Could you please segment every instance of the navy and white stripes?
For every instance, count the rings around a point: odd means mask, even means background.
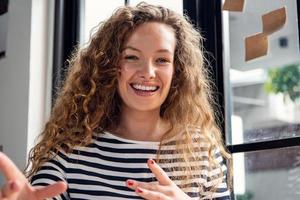
[[[74,151],[70,154],[59,152],[57,156],[43,165],[41,169],[33,177],[31,181],[33,185],[47,185],[62,180],[68,183],[68,187],[67,192],[53,199],[92,200],[115,200],[142,199],[132,190],[125,185],[125,180],[130,179],[146,182],[155,182],[156,179],[146,164],[149,158],[155,159],[159,144],[159,142],[151,142],[130,140],[118,137],[108,132],[104,132],[104,134],[94,134],[93,141],[88,147],[76,147]],[[207,157],[209,152],[205,150],[206,144],[202,143],[200,147],[199,156],[204,158],[200,163],[203,169],[200,174],[195,174],[195,178],[188,181],[189,188],[185,192],[193,199],[210,199],[212,194],[213,199],[222,200],[229,200],[230,198],[224,176],[213,195],[209,190],[217,180],[212,178],[216,175],[220,173],[220,169],[209,170]],[[178,186],[181,184],[180,177],[184,175],[184,171],[170,171],[170,167],[175,168],[184,164],[176,159],[181,155],[171,153],[175,148],[175,144],[171,142],[164,146],[160,159],[165,159],[172,162],[158,164],[166,171],[169,176]],[[216,152],[215,156],[218,162],[222,164],[222,171],[226,174],[227,169],[219,152]],[[205,191],[200,193],[197,182],[204,186]]]

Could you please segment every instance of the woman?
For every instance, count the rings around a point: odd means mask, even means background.
[[[106,22],[102,23],[87,47],[78,52],[72,59],[69,72],[55,105],[50,119],[40,137],[39,143],[32,149],[29,160],[31,167],[27,174],[31,185],[9,159],[3,155],[0,156],[0,167],[8,181],[2,189],[2,199],[103,199],[107,200],[116,199],[178,199],[182,200],[193,199],[230,199],[226,179],[227,169],[223,158],[230,159],[230,156],[223,147],[220,131],[215,122],[212,107],[211,84],[207,78],[208,72],[204,62],[200,35],[185,18],[165,8],[142,3],[135,7],[120,7]]]

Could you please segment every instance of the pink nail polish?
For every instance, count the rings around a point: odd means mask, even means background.
[[[129,186],[133,186],[133,181],[129,180],[127,180],[127,185]]]
[[[150,159],[150,164],[154,164],[156,162],[154,160]]]

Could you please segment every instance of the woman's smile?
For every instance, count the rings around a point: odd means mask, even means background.
[[[146,97],[152,96],[158,93],[159,91],[160,86],[159,88],[159,86],[151,85],[146,85],[133,83],[131,84],[130,85],[135,94],[139,96]]]

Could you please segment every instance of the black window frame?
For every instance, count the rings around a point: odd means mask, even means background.
[[[68,60],[79,43],[80,37],[80,19],[82,10],[80,7],[83,1],[81,0],[55,0],[54,31],[53,57],[52,74],[52,88],[51,95],[52,105],[53,107],[56,98],[65,78],[68,67]]]

